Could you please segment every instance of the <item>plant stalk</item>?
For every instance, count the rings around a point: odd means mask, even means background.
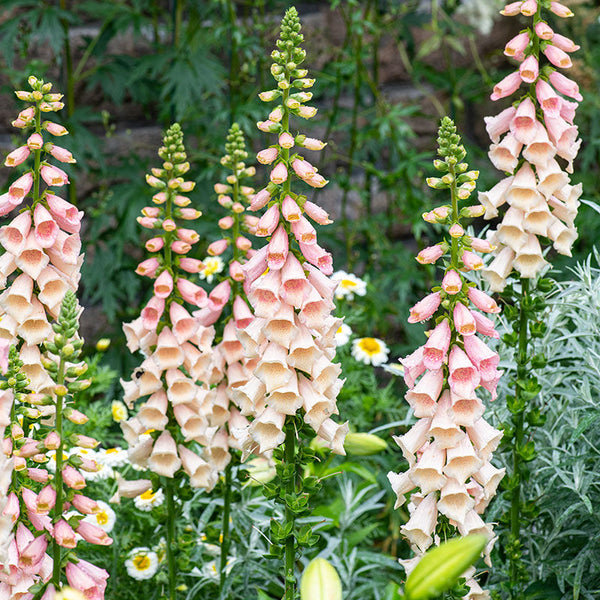
[[[167,525],[167,559],[168,569],[169,591],[169,600],[176,600],[177,574],[176,560],[175,553],[176,549],[175,528],[175,513],[174,490],[173,491],[174,481],[169,477],[166,482],[167,512],[168,510]]]
[[[226,577],[227,560],[229,548],[229,528],[231,501],[231,475],[232,467],[230,461],[225,470],[224,493],[224,503],[222,519],[222,536],[220,562],[220,597],[223,597],[223,593]]]
[[[521,515],[521,457],[519,452],[523,445],[524,435],[525,409],[513,415],[514,432],[512,452],[512,476],[517,478],[517,484],[513,487],[511,495],[510,522],[510,536],[513,543],[517,542],[520,537]],[[516,405],[518,405],[521,394],[520,381],[526,378],[527,374],[528,348],[528,315],[524,305],[529,294],[529,279],[521,278],[521,291],[519,321],[519,332],[517,358],[517,380],[515,388]],[[511,597],[517,599],[520,585],[519,574],[520,554],[518,557],[515,552],[509,552],[510,572],[510,581]]]
[[[286,433],[284,453],[284,460],[286,465],[293,466],[292,474],[286,483],[286,495],[293,496],[295,492],[295,456],[296,452],[294,422],[293,417],[287,417],[286,428]],[[295,555],[295,542],[294,527],[292,527],[292,531],[286,540],[285,547],[285,600],[294,600],[296,584],[294,575]],[[294,524],[295,519],[294,514],[286,502],[285,517],[286,524],[291,522]]]
[[[55,457],[56,467],[54,482],[56,493],[56,499],[53,514],[53,521],[55,525],[62,517],[63,507],[63,481],[62,477],[63,463],[63,450],[64,446],[63,435],[63,402],[64,396],[56,394],[56,403],[55,430],[59,437],[59,445],[56,451]],[[58,543],[55,536],[53,537],[52,544],[53,568],[52,582],[57,590],[60,589],[61,561],[61,547]],[[64,386],[65,360],[61,355],[56,382],[58,386]]]

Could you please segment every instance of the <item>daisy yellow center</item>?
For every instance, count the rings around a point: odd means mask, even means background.
[[[118,453],[120,451],[116,448],[111,448],[106,450],[106,454]]]
[[[145,555],[140,555],[135,557],[132,561],[135,567],[139,571],[144,571],[151,567],[151,561],[149,557]]]
[[[104,511],[101,512],[96,514],[96,519],[98,524],[101,525],[105,525],[108,523],[109,519],[108,514]]]
[[[153,500],[156,494],[157,493],[153,492],[151,489],[144,492],[144,493],[140,495],[140,498],[144,500]]]
[[[353,288],[357,286],[357,283],[354,281],[347,279],[342,279],[340,283],[341,286],[345,288]]]
[[[114,405],[112,408],[112,413],[113,419],[117,421],[122,420],[127,416],[124,407],[123,407],[119,405]]]
[[[336,334],[341,334],[343,331],[342,326],[341,326],[337,329]]]
[[[211,275],[216,273],[220,271],[221,264],[219,260],[212,259],[212,260],[208,259],[204,261],[205,266],[203,271],[207,275]]]
[[[367,338],[369,337],[361,339],[358,343],[359,348],[370,356],[372,356],[381,352],[381,346],[377,340],[373,338]]]

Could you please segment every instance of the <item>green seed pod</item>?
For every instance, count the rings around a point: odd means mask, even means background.
[[[455,538],[427,552],[419,562],[408,578],[405,587],[405,600],[427,600],[438,597],[446,590],[452,587],[465,571],[478,559],[488,540],[484,535],[473,535],[462,538]]]
[[[347,454],[358,456],[367,456],[379,453],[385,450],[388,446],[387,442],[381,438],[373,434],[363,433],[348,433],[344,442],[344,448]]]
[[[326,560],[322,558],[316,558],[307,566],[302,575],[300,587],[300,596],[301,600],[342,600],[342,590],[341,581],[335,568]]]

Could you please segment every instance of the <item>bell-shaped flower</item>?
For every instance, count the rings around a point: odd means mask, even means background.
[[[435,493],[431,493],[424,498],[415,509],[407,523],[401,527],[401,531],[408,540],[422,552],[425,552],[433,542],[432,536],[436,526],[438,513],[437,506],[437,499]]]
[[[181,461],[178,456],[176,444],[170,432],[168,431],[163,431],[154,444],[151,455],[148,459],[148,468],[158,474],[167,477],[173,477],[181,465]]]

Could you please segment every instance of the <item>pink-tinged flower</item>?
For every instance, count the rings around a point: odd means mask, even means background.
[[[302,180],[312,187],[317,188],[321,188],[327,185],[328,181],[323,176],[316,172],[313,177]]]
[[[235,244],[237,248],[245,252],[246,252],[251,249],[252,245],[252,242],[247,238],[243,236],[238,236],[235,240]]]
[[[171,249],[174,253],[182,255],[188,253],[191,249],[191,245],[187,243],[180,240],[176,240],[171,243]]]
[[[149,330],[155,330],[164,311],[165,305],[165,299],[161,297],[153,296],[141,312],[141,316],[144,327]]]
[[[219,218],[218,225],[220,229],[226,230],[231,229],[231,228],[234,224],[234,220],[232,216],[227,216],[220,219]]]
[[[187,257],[179,259],[179,265],[181,269],[189,273],[197,273],[201,272],[204,268],[204,264],[200,260]]]
[[[41,203],[36,205],[34,212],[34,235],[39,245],[43,248],[49,248],[54,245],[60,229],[46,208]]]
[[[27,173],[20,177],[14,182],[9,186],[8,195],[11,200],[16,200],[20,201],[24,199],[30,191],[33,184],[33,175],[31,172],[27,172]]]
[[[555,87],[557,91],[580,102],[583,98],[579,92],[578,84],[557,71],[553,71],[549,77],[549,82]]]
[[[150,252],[157,252],[163,248],[164,244],[164,239],[160,237],[156,237],[148,240],[145,244],[145,248]]]
[[[298,242],[305,244],[316,244],[317,241],[316,230],[304,216],[300,216],[300,218],[292,223],[291,228],[294,235]]]
[[[486,130],[491,139],[494,143],[498,143],[501,135],[509,130],[513,119],[516,113],[516,110],[512,105],[495,116],[491,117],[483,117],[486,124]]]
[[[445,361],[451,338],[451,330],[447,319],[443,319],[434,329],[431,333],[424,347],[423,356],[423,363],[426,369],[433,370],[440,369]]]
[[[312,178],[316,175],[316,168],[307,161],[296,158],[292,163],[292,167],[298,177],[304,180],[308,180]]]
[[[504,54],[507,56],[513,57],[522,53],[527,47],[530,41],[529,34],[528,32],[524,32],[519,34],[513,38],[507,43],[505,47]]]
[[[478,252],[483,253],[488,253],[492,252],[495,248],[489,241],[478,238],[472,238],[471,245],[472,249]]]
[[[470,311],[475,321],[477,329],[477,332],[483,335],[494,338],[499,339],[499,333],[495,329],[493,321],[484,315],[476,311]]]
[[[448,383],[451,390],[461,398],[466,398],[471,396],[478,385],[480,381],[480,375],[477,369],[472,363],[467,354],[459,346],[453,346],[449,356],[448,363],[449,370]],[[469,336],[464,340],[471,339],[476,336]]]
[[[222,310],[229,299],[231,294],[231,285],[228,280],[224,280],[216,286],[210,293],[208,297],[208,307],[214,310]]]
[[[23,163],[28,157],[30,153],[30,149],[26,146],[21,146],[8,154],[4,162],[5,166],[10,167],[14,167],[18,165]]]
[[[43,146],[44,142],[42,136],[38,133],[34,133],[28,137],[27,143],[28,147],[32,150],[40,150]]]
[[[253,211],[259,210],[265,206],[270,200],[271,196],[267,188],[264,188],[252,197],[252,200],[249,208]]]
[[[174,220],[170,219],[165,219],[162,223],[162,227],[164,231],[170,232],[176,230],[177,226]]]
[[[414,387],[407,392],[406,397],[407,401],[413,409],[414,413],[417,418],[431,417],[435,414],[436,403],[442,390],[444,379],[444,374],[442,369],[427,371]]]
[[[455,238],[459,238],[463,236],[465,232],[463,228],[460,224],[456,223],[449,228],[449,233],[451,237]]]
[[[569,68],[572,66],[572,62],[568,54],[557,46],[553,45],[548,45],[543,51],[545,55],[552,64],[557,67],[562,68]]]
[[[574,13],[566,6],[553,0],[550,4],[550,10],[557,16],[562,18],[566,18],[574,16]]]
[[[536,35],[543,40],[551,40],[555,34],[551,27],[543,21],[539,21],[534,27]]]
[[[574,52],[580,49],[580,46],[574,43],[574,41],[566,37],[556,33],[554,33],[551,39],[554,46],[565,52]]]
[[[476,366],[480,373],[482,380],[487,381],[493,380],[499,363],[499,355],[491,350],[478,336],[470,336],[464,339],[464,348],[472,363]]]
[[[94,514],[100,511],[101,509],[97,502],[85,496],[79,494],[75,494],[71,501],[72,505],[82,514]]]
[[[73,588],[82,592],[87,600],[104,600],[104,593],[106,588],[108,576],[108,572],[84,560],[80,559],[77,563],[68,562],[65,568],[65,572],[68,583]]]
[[[168,270],[164,270],[158,277],[154,283],[154,291],[155,295],[159,298],[167,298],[171,293],[173,289],[173,280],[171,274]]]
[[[190,208],[180,208],[178,214],[181,219],[186,220],[195,220],[199,218],[202,214],[202,212],[196,209]]]
[[[82,520],[79,524],[76,531],[87,542],[98,545],[111,545],[112,540],[103,529],[95,525],[84,520]]]
[[[135,271],[138,275],[146,276],[152,278],[154,277],[158,268],[160,264],[157,258],[153,257],[145,260],[139,263]]]
[[[151,454],[148,459],[148,465],[149,469],[160,475],[167,477],[173,477],[175,473],[181,466],[181,461],[178,456],[176,444],[170,432],[168,431],[163,431],[154,444]]]
[[[62,186],[68,184],[69,180],[67,174],[61,169],[52,165],[43,165],[40,170],[41,177],[48,186]]]
[[[494,86],[494,90],[490,98],[494,101],[511,95],[519,88],[522,82],[521,76],[519,71],[515,71],[507,76],[497,84]]]
[[[475,319],[472,312],[461,302],[457,302],[454,308],[453,314],[454,324],[456,331],[463,336],[470,336],[474,335],[477,329]]]
[[[183,278],[179,277],[176,284],[179,292],[184,300],[196,306],[201,307],[205,306],[207,303],[207,292],[201,287]]]
[[[27,574],[34,572],[38,569],[47,549],[48,542],[45,535],[35,537],[31,536],[33,539],[28,536],[22,538],[30,541],[25,545],[21,542],[19,533],[23,524],[19,524],[19,528],[17,532],[17,542],[19,558],[18,559],[18,566],[24,570]]]
[[[219,256],[225,252],[229,244],[229,240],[222,239],[220,240],[216,240],[208,245],[206,252],[211,256]]]
[[[304,212],[314,221],[319,224],[324,225],[330,224],[332,222],[329,218],[329,216],[327,212],[319,206],[310,201],[306,200],[303,207]]]
[[[63,519],[61,519],[55,524],[54,529],[53,536],[57,543],[59,545],[66,548],[76,548],[77,542],[75,532],[71,526]]]
[[[530,55],[523,61],[519,67],[519,71],[521,76],[521,79],[527,83],[533,83],[538,78],[539,74],[539,67],[537,57]]]
[[[279,204],[273,204],[261,217],[257,223],[255,235],[259,237],[265,237],[270,235],[274,232],[278,225],[280,216],[279,213]]]
[[[455,270],[451,269],[445,275],[442,281],[441,288],[448,294],[452,295],[456,294],[460,292],[463,284],[460,276]]]
[[[61,162],[68,163],[75,163],[77,162],[73,156],[71,152],[64,148],[52,144],[49,151],[52,156]]]
[[[419,252],[416,258],[417,261],[422,264],[433,264],[440,258],[444,255],[444,248],[439,244],[437,245],[428,247],[424,249]]]
[[[287,180],[288,176],[288,171],[285,163],[279,162],[275,167],[270,174],[270,179],[273,183],[277,184],[281,184]]]
[[[415,323],[427,320],[436,312],[441,302],[441,295],[439,291],[428,295],[410,309],[410,315],[408,319],[408,323]]]
[[[536,14],[538,5],[537,4],[537,0],[525,0],[520,7],[520,11],[522,15],[528,16],[532,16]]]
[[[47,192],[46,199],[51,214],[56,222],[61,228],[70,233],[78,233],[80,230],[83,211],[79,211],[74,205],[55,195]]]
[[[270,269],[281,269],[285,262],[289,251],[289,242],[287,233],[283,225],[280,225],[272,236],[267,248],[267,263]]]
[[[316,243],[310,244],[306,244],[302,242],[299,242],[300,251],[307,261],[318,268],[324,275],[331,275],[333,271],[332,257],[330,253],[326,251]]]
[[[282,203],[282,213],[285,219],[289,222],[294,222],[299,220],[302,214],[300,209],[295,201],[288,195],[286,195]]]
[[[461,260],[463,263],[466,270],[478,270],[483,268],[484,264],[481,258],[477,255],[467,250],[464,250],[461,256]]]
[[[539,79],[536,85],[536,96],[545,115],[547,115],[555,117],[560,115],[561,101],[560,97],[556,94],[554,90],[546,81]]]
[[[507,4],[504,8],[500,13],[504,16],[514,16],[520,13],[522,4],[523,4],[523,0],[520,0]]]
[[[292,135],[287,132],[282,132],[284,133],[281,133],[278,140],[279,144],[282,148],[284,148],[288,149],[293,147],[295,142],[295,141]]]
[[[139,225],[145,228],[152,229],[160,225],[158,219],[150,217],[137,217],[137,221]]]
[[[257,161],[261,164],[269,165],[277,158],[278,154],[278,149],[275,147],[271,147],[258,152],[257,157]]]
[[[424,347],[421,346],[408,356],[400,360],[400,362],[404,368],[404,379],[408,388],[413,388],[417,379],[425,370],[425,366],[423,361]]]
[[[53,122],[49,121],[42,122],[42,128],[49,132],[51,134],[55,136],[62,136],[68,134],[68,130],[63,126]]]
[[[491,313],[495,314],[500,312],[500,309],[494,300],[484,292],[474,287],[469,287],[467,295],[470,301],[479,309],[487,313]]]

